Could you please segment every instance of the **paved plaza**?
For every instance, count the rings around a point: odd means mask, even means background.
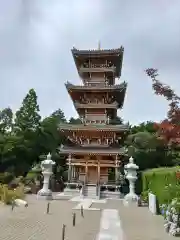
[[[17,207],[12,212],[10,206],[0,206],[0,240],[51,240],[49,239],[58,240],[62,240],[62,227],[64,223],[66,226],[65,240],[142,240],[147,239],[145,240],[175,239],[166,233],[165,234],[163,227],[163,218],[159,216],[153,216],[146,207],[128,206],[124,206],[122,200],[107,200],[107,202],[94,202],[89,209],[84,210],[84,218],[80,214],[80,210],[75,208],[80,202],[62,200],[52,201],[50,204],[50,210],[49,214],[46,214],[47,202],[45,201],[36,200],[36,197],[32,195],[27,198],[29,204],[29,208]],[[76,215],[76,224],[73,228],[72,220],[72,216],[75,211]],[[91,208],[95,209],[90,211]]]

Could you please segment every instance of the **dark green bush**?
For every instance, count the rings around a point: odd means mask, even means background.
[[[166,203],[170,201],[175,197],[177,196],[177,190],[179,183],[179,181],[176,176],[176,173],[179,169],[180,171],[180,167],[173,167],[171,168],[159,168],[148,170],[143,172],[142,176],[143,188],[143,192],[150,191],[157,196],[158,202],[161,204]]]
[[[13,174],[8,172],[3,172],[5,173],[0,173],[0,183],[3,184],[8,184],[14,179],[14,175]]]

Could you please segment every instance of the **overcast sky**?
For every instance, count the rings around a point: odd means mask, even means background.
[[[124,104],[123,110],[119,112],[120,116],[134,124],[144,121],[151,120],[159,121],[166,116],[167,104],[163,98],[155,96],[152,91],[151,82],[144,73],[145,69],[151,67],[158,68],[160,73],[160,77],[163,81],[171,85],[180,95],[180,0],[68,0],[0,0],[0,82],[1,86],[0,99],[0,108],[11,107],[14,111],[19,108],[22,100],[30,88],[35,88],[38,96],[38,100],[42,116],[47,116],[55,110],[61,108],[67,117],[76,116],[76,112],[64,85],[67,80],[75,84],[80,83],[70,50],[73,46],[80,49],[89,49],[96,48],[100,39],[102,48],[117,48],[122,45],[125,49],[121,81],[128,81],[128,89]]]

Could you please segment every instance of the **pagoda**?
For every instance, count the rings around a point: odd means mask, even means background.
[[[68,184],[75,183],[82,185],[82,194],[87,196],[91,193],[100,198],[101,190],[101,186],[110,184],[115,186],[119,186],[119,172],[120,166],[126,153],[125,149],[122,146],[124,139],[127,134],[129,129],[128,125],[119,124],[115,125],[117,117],[117,110],[123,107],[124,100],[127,87],[127,82],[122,82],[119,84],[115,84],[115,79],[120,79],[124,51],[123,47],[116,49],[102,49],[99,48],[95,50],[79,50],[75,48],[71,50],[79,76],[82,81],[82,85],[75,85],[69,82],[65,84],[67,90],[73,102],[75,108],[81,120],[82,124],[61,124],[59,127],[60,132],[68,138],[68,145],[60,147],[60,153],[67,156],[68,174]]]

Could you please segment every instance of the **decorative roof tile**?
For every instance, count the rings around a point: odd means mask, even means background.
[[[86,153],[91,154],[109,154],[109,155],[113,154],[126,155],[127,153],[127,149],[123,147],[121,148],[114,148],[110,147],[106,148],[102,148],[98,147],[100,148],[95,147],[97,148],[89,147],[72,147],[62,146],[59,148],[60,152],[60,153],[65,154],[74,154],[72,153],[77,154],[75,153],[82,154]]]
[[[80,55],[95,54],[119,54],[124,52],[124,48],[121,46],[120,48],[114,49],[98,49],[84,50],[80,50],[76,48],[74,48],[71,50],[73,55],[77,55],[75,54]]]
[[[129,125],[105,125],[101,124],[103,125],[98,124],[98,125],[93,124],[93,125],[76,124],[63,124],[59,125],[59,130],[63,131],[64,130],[69,130],[69,131],[73,130],[77,130],[82,131],[82,130],[87,131],[116,131],[120,132],[124,131],[124,132],[129,130]]]

